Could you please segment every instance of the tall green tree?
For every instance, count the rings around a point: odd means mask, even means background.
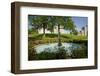
[[[72,31],[72,34],[77,35],[78,35],[78,31],[76,29]]]
[[[65,25],[64,17],[60,16],[54,16],[50,19],[53,19],[52,23],[56,26],[58,26],[58,46],[59,46],[63,45],[61,44],[60,31],[60,27]]]
[[[54,29],[56,24],[55,22],[55,18],[52,16],[50,16],[48,22],[48,24],[47,29],[50,30],[51,34],[54,33]]]
[[[75,25],[71,17],[57,17],[56,19],[58,23],[57,26],[58,24],[58,46],[62,46],[61,45],[60,32],[60,27],[64,27],[64,29],[68,30],[73,32],[74,31],[76,26]]]
[[[54,26],[58,26],[58,46],[59,46],[63,45],[61,44],[60,31],[61,26],[62,27],[67,30],[72,31],[74,31],[76,26],[75,26],[74,22],[73,22],[71,17],[67,17],[59,16],[54,16],[50,17],[49,21],[50,19],[49,23],[49,27],[51,30],[52,32],[54,28]]]
[[[63,27],[64,27],[64,29],[71,31],[75,30],[75,26],[74,22],[73,22],[71,17],[55,16],[35,16],[33,20],[33,24],[36,25],[38,25],[38,29],[39,28],[43,28],[43,36],[45,36],[45,29],[48,28],[52,33],[54,31],[54,27],[57,26],[58,26],[58,46],[59,46],[63,45],[61,43],[60,32],[60,28]],[[41,27],[41,26],[42,26],[43,27]]]
[[[64,27],[65,29],[70,31],[71,32],[75,31],[76,25],[75,26],[73,19],[72,21],[72,17],[68,16],[67,18],[66,16],[66,25]]]
[[[48,16],[35,16],[33,20],[33,25],[37,26],[36,25],[38,26],[38,30],[40,28],[43,28],[43,37],[45,37],[45,29],[47,28],[48,20]]]
[[[82,27],[83,34],[85,37],[85,27]]]

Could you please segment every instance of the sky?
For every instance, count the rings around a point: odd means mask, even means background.
[[[88,17],[72,17],[72,19],[77,27],[78,31],[79,30],[83,27],[87,25],[88,25]]]
[[[81,29],[81,28],[87,25],[88,25],[88,17],[84,17],[72,16],[72,19],[75,25],[76,25],[76,28],[79,32]],[[29,16],[28,19],[28,25],[31,25],[32,19],[34,16]],[[30,26],[29,28],[31,28]]]

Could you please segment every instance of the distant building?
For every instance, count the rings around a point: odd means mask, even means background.
[[[82,26],[81,30],[77,29],[79,37],[80,36],[87,36],[88,34],[88,29],[87,25],[83,27]],[[70,31],[67,30],[62,27],[64,26],[60,26],[60,33],[63,34],[70,34]],[[52,33],[57,34],[58,32],[58,26],[54,26],[54,32]],[[43,33],[43,28],[39,29],[38,28],[38,33],[41,34]],[[51,31],[46,28],[45,31],[45,33],[51,33]],[[28,29],[33,29],[35,27],[30,25],[29,24]]]
[[[61,26],[60,29],[60,33],[63,34],[70,34],[70,32],[66,30]],[[55,26],[54,28],[54,32],[53,33],[57,34],[58,32],[58,26]],[[39,34],[43,33],[43,28],[39,29],[38,28],[38,32]],[[46,29],[45,28],[45,33],[51,33],[50,30]]]

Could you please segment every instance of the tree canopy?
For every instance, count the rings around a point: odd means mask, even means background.
[[[58,26],[58,45],[61,45],[60,32],[60,26],[64,27],[62,28],[68,30],[72,32],[74,31],[75,34],[76,32],[75,27],[76,29],[76,27],[72,19],[72,17],[66,16],[67,17],[63,16],[34,16],[33,19],[32,23],[34,27],[34,28],[38,29],[43,28],[43,35],[45,38],[45,29],[47,29],[51,31],[52,34],[54,31],[54,27],[57,26]]]

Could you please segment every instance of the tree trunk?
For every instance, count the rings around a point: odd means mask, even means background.
[[[86,36],[85,32],[85,28],[84,31],[84,36]]]
[[[45,37],[45,25],[43,25],[43,37]]]
[[[54,34],[54,31],[52,29],[51,34]]]
[[[54,34],[54,27],[52,27],[51,30],[51,34]]]
[[[63,45],[61,44],[60,33],[60,25],[58,25],[58,46],[59,46]]]
[[[52,30],[51,33],[52,34],[53,34]]]

